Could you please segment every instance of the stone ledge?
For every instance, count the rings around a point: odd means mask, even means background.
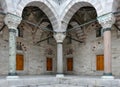
[[[114,79],[114,76],[103,76],[100,78],[105,79]]]
[[[19,79],[19,76],[7,76],[6,79],[8,80],[15,79]]]
[[[64,74],[58,74],[57,73],[56,78],[63,78],[64,76]]]

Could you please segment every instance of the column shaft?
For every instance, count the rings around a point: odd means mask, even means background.
[[[16,75],[16,30],[14,29],[9,29],[9,75]]]
[[[111,31],[109,30],[110,31],[105,31],[104,34],[104,75],[109,75],[107,76],[112,75],[112,61],[111,48]]]
[[[63,50],[62,43],[57,43],[57,74],[63,74]]]

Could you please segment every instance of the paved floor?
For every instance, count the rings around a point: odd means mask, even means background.
[[[30,76],[24,75],[26,76],[19,76],[18,78],[14,77],[16,78],[6,78],[6,76],[0,76],[0,87],[120,87],[120,81],[119,77],[118,77],[114,79],[102,79],[101,76],[87,76],[73,75],[75,76],[71,75],[65,75],[64,77],[60,78],[56,78],[56,76],[54,75],[43,75],[37,76],[39,75],[34,76]]]

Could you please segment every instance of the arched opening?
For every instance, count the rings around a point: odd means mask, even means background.
[[[57,26],[58,28],[57,14],[55,10],[55,8],[53,8],[53,7],[48,1],[44,0],[38,1],[40,0],[27,0],[25,1],[20,1],[19,5],[17,6],[17,10],[16,11],[17,15],[22,16],[22,12],[25,7],[28,6],[35,6],[42,10],[46,15],[51,23],[54,31],[56,28]]]
[[[21,23],[18,27],[18,33],[19,37],[17,39],[17,45],[18,49],[17,54],[18,56],[16,60],[18,60],[20,61],[16,61],[17,63],[17,73],[20,74],[34,75],[47,74],[51,74],[55,73],[56,69],[55,64],[56,58],[55,60],[56,55],[55,52],[56,48],[55,41],[53,37],[53,27],[48,17],[39,7],[35,6],[26,6],[23,10],[22,17],[22,19]],[[21,58],[21,54],[23,55],[22,58]],[[20,64],[24,64],[24,66],[22,65]],[[21,59],[21,62],[20,60]],[[22,63],[19,63],[20,62]]]
[[[85,6],[78,9],[74,15],[73,15],[68,24],[67,29],[67,37],[64,42],[64,67],[64,72],[67,74],[71,74],[88,75],[102,75],[104,70],[104,56],[102,56],[103,54],[103,41],[101,29],[101,25],[98,23],[97,19],[97,15],[96,11],[94,7],[89,5],[90,6]]]

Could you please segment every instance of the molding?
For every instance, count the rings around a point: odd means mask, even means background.
[[[106,29],[102,29],[103,34],[105,31],[111,31],[111,28],[104,28]]]
[[[14,29],[9,29],[9,32],[13,32],[16,33],[16,30]]]

